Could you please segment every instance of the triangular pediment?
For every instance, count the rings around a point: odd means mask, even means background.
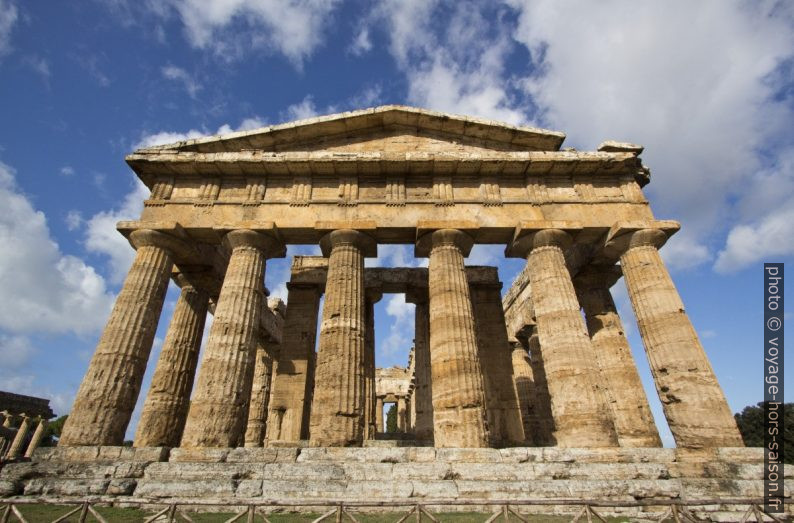
[[[460,152],[471,153],[491,151],[558,151],[565,137],[563,133],[534,128],[514,126],[504,123],[402,106],[393,105],[330,115],[247,131],[206,137],[138,150],[137,154],[172,152],[218,153],[256,150],[268,152],[321,151],[358,153],[363,152],[403,153],[412,152]]]

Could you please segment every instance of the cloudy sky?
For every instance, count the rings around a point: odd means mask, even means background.
[[[683,230],[662,250],[734,411],[761,400],[762,263],[792,260],[794,245],[794,3],[783,1],[574,2],[505,0],[501,2],[417,0],[116,0],[72,2],[31,2],[0,0],[0,315],[0,389],[49,397],[58,413],[67,413],[133,253],[114,228],[116,220],[136,218],[147,192],[123,162],[123,156],[139,146],[238,130],[357,108],[398,103],[565,131],[566,145],[590,150],[606,138],[643,144],[653,180],[646,190],[658,219],[679,219]],[[377,364],[404,364],[412,335],[414,310],[399,296],[386,295],[377,307]],[[622,282],[614,290],[664,441],[671,444]],[[521,263],[502,260],[500,248],[477,248],[468,263],[498,265],[506,290]],[[408,247],[381,247],[378,266],[419,265]],[[144,386],[145,391],[177,294],[170,290]],[[269,262],[267,284],[274,293],[283,293],[288,263]],[[289,252],[314,252],[305,246]]]

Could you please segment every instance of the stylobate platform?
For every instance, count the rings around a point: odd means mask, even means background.
[[[0,496],[5,498],[34,497],[66,501],[90,499],[122,503],[168,504],[173,502],[212,501],[227,505],[267,502],[278,503],[321,502],[370,503],[411,502],[432,506],[434,502],[475,502],[479,500],[500,500],[518,502],[529,500],[594,500],[616,504],[655,500],[691,502],[726,499],[760,500],[763,495],[763,454],[760,448],[721,448],[697,450],[644,448],[577,449],[573,448],[441,449],[425,447],[362,448],[281,448],[187,449],[107,447],[40,448],[32,461],[6,464],[0,473]],[[741,507],[716,504],[692,508],[717,520],[736,520]],[[617,507],[602,507],[602,512],[647,517],[662,511],[662,507]],[[519,507],[526,511],[567,513],[581,509],[570,505]],[[495,510],[486,506],[466,506],[465,510]]]

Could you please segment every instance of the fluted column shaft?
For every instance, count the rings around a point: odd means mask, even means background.
[[[48,420],[41,417],[34,432],[30,442],[25,452],[24,456],[28,458],[32,457],[34,452],[39,446],[47,428]]]
[[[367,237],[359,232],[345,229],[332,232],[323,239],[330,248],[325,296],[315,377],[315,386],[310,425],[310,443],[314,446],[342,446],[361,445],[364,437],[365,381],[364,355],[366,332],[364,281],[364,255],[362,249]]]
[[[397,398],[397,428],[398,432],[406,432],[407,427],[406,423],[407,419],[407,403],[405,397],[402,396]]]
[[[522,444],[525,438],[513,376],[512,358],[507,333],[500,291],[501,283],[481,285],[471,285],[471,292],[477,335],[479,358],[484,378],[487,412],[492,445],[499,446]]]
[[[434,426],[434,441],[436,447],[488,447],[489,439],[486,417],[484,386],[478,354],[477,341],[470,294],[464,264],[464,249],[467,253],[471,246],[471,237],[457,230],[444,229],[431,233],[432,245],[429,256],[429,300],[430,354],[432,378],[432,395]]]
[[[308,424],[314,379],[314,367],[317,321],[319,311],[320,291],[316,286],[305,286],[288,283],[288,303],[283,328],[282,343],[279,349],[275,371],[272,378],[266,432],[268,442],[275,441],[289,441],[294,442],[308,438]]]
[[[366,332],[364,352],[365,389],[364,393],[365,397],[364,424],[364,439],[375,439],[376,425],[375,416],[376,400],[375,396],[376,392],[375,388],[376,384],[375,373],[375,343],[374,320],[374,309],[375,297],[366,297],[366,310],[365,314],[366,322]]]
[[[681,299],[657,249],[665,240],[665,234],[657,229],[634,232],[628,247],[620,259],[629,295],[636,317],[658,393],[671,431],[678,447],[742,447],[743,441],[725,397],[693,326],[686,313]]]
[[[533,438],[535,446],[554,446],[558,443],[555,436],[556,426],[552,409],[551,399],[539,337],[536,330],[527,338],[527,349],[530,356],[530,363],[533,375],[535,416],[537,421],[537,430]]]
[[[7,459],[13,459],[18,458],[21,454],[24,441],[27,436],[30,426],[31,418],[23,414],[21,423],[6,455]]]
[[[415,419],[414,432],[418,441],[433,441],[433,416],[431,367],[429,343],[429,306],[426,295],[422,299],[415,300],[415,332],[414,336],[415,372],[416,387],[413,393],[415,401],[414,421]]]
[[[130,240],[137,248],[136,256],[125,280],[76,396],[72,409],[64,426],[58,446],[99,445],[121,445],[138,397],[162,308],[173,263],[174,244],[178,241],[162,233],[149,230],[138,230],[131,233]]]
[[[236,230],[227,234],[225,239],[232,251],[216,308],[214,318],[188,415],[181,444],[184,448],[209,447],[234,447],[243,437],[255,363],[256,341],[264,299],[264,279],[266,259],[276,254],[283,255],[283,246],[273,238],[250,230]]]
[[[382,433],[384,432],[384,413],[383,415],[384,405],[383,398],[378,396],[376,403],[376,414],[377,428],[377,432]]]
[[[612,296],[609,289],[617,274],[611,274],[617,267],[590,267],[578,274],[574,282],[580,303],[584,311],[587,325],[605,393],[610,407],[619,443],[626,447],[662,447],[661,442],[634,359]]]
[[[520,343],[514,342],[511,354],[511,361],[513,369],[513,379],[515,384],[520,411],[522,424],[525,436],[525,442],[529,445],[535,445],[535,437],[538,431],[538,425],[535,411],[534,398],[535,400],[534,381],[532,369],[527,351]]]
[[[244,447],[262,447],[264,443],[272,378],[273,360],[274,362],[272,346],[263,340],[261,336],[257,336],[254,372],[244,442]]]
[[[559,446],[568,447],[602,447],[617,446],[618,442],[606,400],[597,380],[598,367],[569,273],[566,266],[563,250],[571,241],[567,233],[554,229],[546,229],[535,233],[525,241],[529,242],[527,260],[539,341],[542,347],[545,370],[556,427],[555,437]]]
[[[175,447],[179,445],[190,404],[190,400],[207,313],[209,300],[207,292],[195,289],[192,285],[183,280],[181,289],[152,380],[148,395],[146,397],[134,441],[135,447],[151,447],[160,446]]]

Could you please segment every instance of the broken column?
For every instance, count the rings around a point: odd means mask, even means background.
[[[637,320],[660,400],[671,431],[678,447],[740,447],[744,444],[722,390],[696,333],[686,313],[681,299],[658,251],[667,239],[666,233],[659,229],[623,230],[618,225],[610,231],[607,245],[621,253],[620,261],[628,292]]]
[[[535,316],[556,429],[555,434],[557,445],[565,447],[610,447],[618,444],[610,412],[597,379],[599,371],[563,253],[572,244],[571,236],[563,230],[555,228],[536,228],[531,225],[519,227],[513,243],[508,250],[509,255],[525,256],[527,260]]]
[[[6,455],[6,459],[14,459],[19,457],[22,453],[22,446],[28,434],[31,421],[31,417],[21,413],[21,422],[18,428],[15,436],[10,446]]]
[[[207,447],[234,447],[243,436],[255,362],[256,342],[264,300],[264,281],[266,258],[285,256],[285,247],[275,236],[275,230],[264,233],[242,229],[226,233],[224,241],[228,244],[231,254],[215,312],[214,318],[188,415],[181,446],[186,448]]]
[[[626,447],[662,447],[661,442],[634,359],[612,296],[609,289],[622,274],[618,266],[595,266],[591,265],[580,271],[574,280],[577,295],[584,312],[592,345],[600,371],[601,380],[612,414],[619,444]]]
[[[436,447],[487,447],[489,443],[484,386],[478,354],[477,342],[470,294],[463,260],[473,246],[473,238],[458,229],[440,229],[420,237],[417,243],[417,256],[429,256],[429,320],[430,336],[429,340],[432,380],[432,395],[434,426],[434,441]]]
[[[185,243],[174,237],[157,231],[141,229],[130,233],[129,240],[137,249],[136,256],[126,278],[77,394],[72,410],[64,425],[58,446],[97,445],[121,445],[137,400],[163,304],[175,253],[189,250]]]
[[[134,441],[135,447],[179,446],[188,411],[209,302],[209,296],[207,292],[193,287],[182,274],[176,279],[181,288],[180,296],[176,303],[169,327],[143,408]]]
[[[350,229],[339,229],[327,234],[320,242],[324,254],[329,257],[325,297],[315,375],[315,385],[310,424],[310,442],[312,446],[344,446],[361,445],[364,437],[365,384],[364,359],[366,331],[364,277],[364,257],[376,255],[376,245],[373,239],[361,232]]]

